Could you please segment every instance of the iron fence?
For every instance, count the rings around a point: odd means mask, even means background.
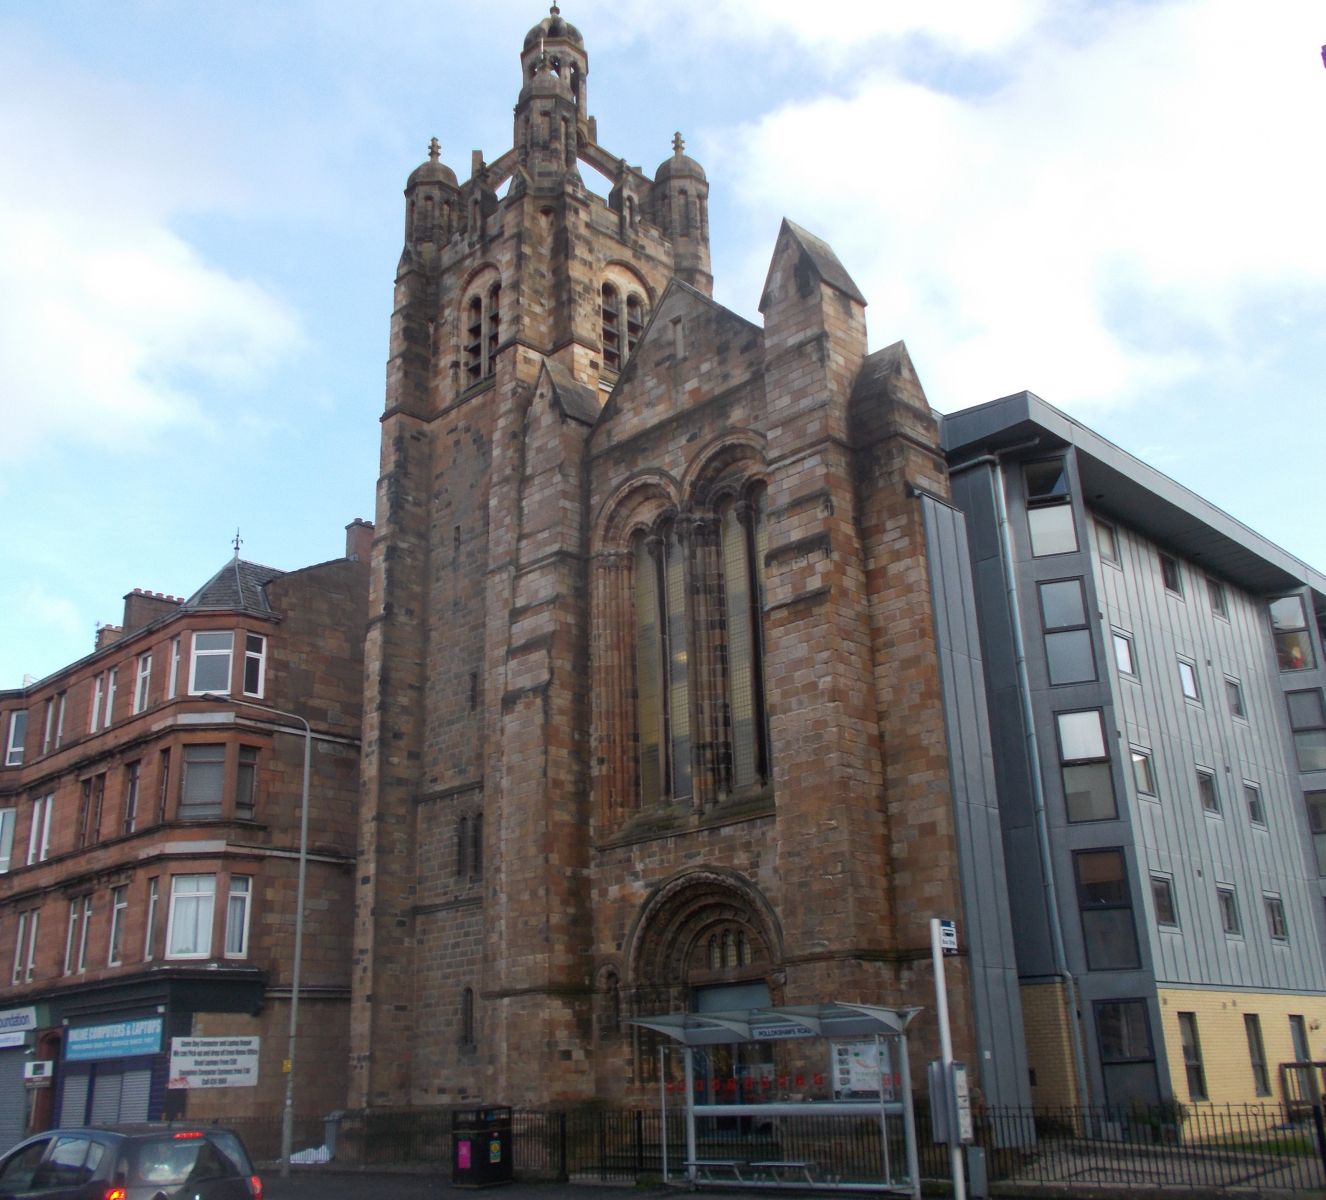
[[[1301,1105],[1222,1106],[1170,1104],[1152,1107],[986,1109],[976,1114],[976,1133],[991,1181],[1087,1189],[1149,1187],[1249,1188],[1320,1193],[1326,1190],[1326,1141],[1320,1105],[1305,1114]],[[669,1110],[665,1124],[658,1109],[585,1108],[566,1110],[517,1109],[512,1116],[511,1144],[515,1174],[523,1178],[630,1183],[644,1179],[684,1179],[687,1150],[683,1110]],[[861,1116],[799,1115],[711,1117],[697,1119],[696,1158],[746,1164],[775,1161],[805,1165],[809,1180],[838,1187],[877,1185],[888,1176],[900,1182],[906,1161],[901,1129],[892,1124],[883,1140],[877,1111],[864,1107]],[[451,1109],[348,1113],[337,1136],[336,1160],[369,1166],[412,1165],[449,1173],[452,1153]],[[942,1182],[950,1178],[947,1147],[931,1143],[929,1119],[922,1103],[916,1116],[921,1179]],[[280,1122],[234,1123],[260,1158],[275,1158]],[[296,1147],[321,1145],[322,1132],[310,1123],[297,1128]]]

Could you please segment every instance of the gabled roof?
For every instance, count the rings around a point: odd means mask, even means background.
[[[287,572],[235,558],[228,562],[209,580],[180,606],[183,611],[212,609],[245,611],[260,614],[269,614],[273,611],[266,598],[265,586]]]
[[[594,390],[588,386],[577,382],[563,364],[545,358],[543,366],[548,375],[554,398],[566,416],[592,426],[598,417],[600,409]]]
[[[759,310],[764,313],[768,305],[770,282],[785,236],[800,252],[798,267],[798,282],[800,287],[801,267],[806,266],[823,283],[865,306],[867,301],[828,243],[784,218],[762,294]]]

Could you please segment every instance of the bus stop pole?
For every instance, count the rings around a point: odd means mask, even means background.
[[[695,1163],[697,1158],[694,1104],[694,1067],[693,1062],[694,1050],[688,1044],[685,1049],[686,1127],[687,1173],[691,1184],[695,1185],[696,1175]]]
[[[941,1059],[943,1068],[944,1096],[938,1099],[946,1106],[949,1135],[948,1147],[954,1200],[967,1200],[961,1143],[957,1126],[953,1087],[953,1054],[947,1000],[947,993],[941,937],[941,921],[934,917],[930,921],[931,946],[935,980],[937,1017],[939,1026]],[[931,1096],[931,1105],[938,1098]]]

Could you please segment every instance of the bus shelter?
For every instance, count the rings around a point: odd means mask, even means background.
[[[667,1108],[684,1098],[685,1174],[693,1186],[720,1184],[762,1188],[871,1190],[920,1196],[920,1179],[906,1029],[920,1009],[833,1002],[807,1006],[754,1008],[722,1012],[678,1013],[636,1018],[630,1023],[668,1038],[682,1052],[684,1079],[668,1079],[664,1045],[659,1049],[663,1174],[668,1179]]]

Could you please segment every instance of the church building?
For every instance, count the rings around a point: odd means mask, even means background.
[[[589,59],[581,33],[553,8],[523,40],[512,147],[460,181],[434,143],[406,184],[404,246],[396,276],[370,589],[351,1027],[351,1107],[634,1100],[657,1094],[657,1044],[630,1021],[655,1013],[841,1001],[924,1008],[912,1026],[914,1064],[937,1054],[929,919],[956,918],[960,946],[947,971],[956,1050],[991,1103],[1027,1103],[1026,1068],[979,652],[932,603],[937,576],[966,570],[936,422],[902,342],[868,354],[864,298],[828,244],[787,220],[777,232],[756,325],[711,299],[707,177],[680,140],[651,176],[602,146],[588,103]],[[754,1046],[711,1071],[771,1072],[773,1050]],[[585,186],[585,167],[609,181],[607,200]]]

